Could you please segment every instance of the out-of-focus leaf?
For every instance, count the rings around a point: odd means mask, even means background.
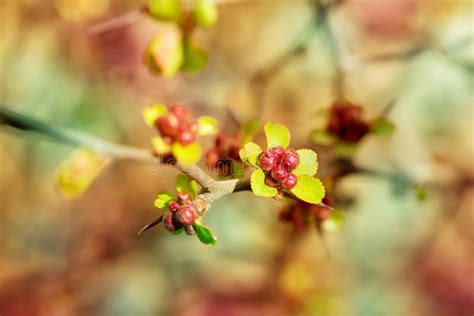
[[[266,137],[267,143],[267,148],[271,148],[275,147],[279,145],[283,147],[283,148],[287,148],[290,142],[290,133],[288,129],[284,125],[276,123],[270,123],[270,122],[265,124],[264,129]]]
[[[242,143],[244,144],[249,142],[253,140],[254,136],[257,134],[260,129],[261,125],[259,120],[257,119],[252,119],[245,123],[241,126],[240,130],[243,136]]]
[[[415,190],[417,198],[420,201],[425,201],[426,199],[426,191],[424,187],[419,185],[415,187]]]
[[[324,230],[327,231],[332,232],[338,230],[344,223],[344,219],[345,221],[344,215],[340,212],[336,211],[332,211],[330,217],[323,221],[321,225]]]
[[[151,140],[154,151],[159,154],[165,154],[170,152],[171,148],[171,146],[167,143],[166,143],[162,137],[158,136],[154,136]]]
[[[194,164],[199,160],[201,156],[202,150],[199,144],[197,143],[196,142],[186,146],[184,146],[177,142],[174,142],[171,147],[171,151],[173,155],[180,163],[187,164]]]
[[[196,222],[192,225],[195,231],[197,236],[202,243],[209,245],[215,245],[217,241],[217,238],[213,233],[210,228],[201,224],[201,223]]]
[[[195,20],[198,25],[204,28],[210,27],[214,25],[217,20],[218,16],[218,12],[216,4],[214,0],[196,0],[193,10],[193,15]]]
[[[198,120],[199,127],[198,134],[203,136],[212,135],[216,134],[218,130],[218,124],[215,118],[214,118],[210,116],[201,116]]]
[[[166,78],[172,78],[179,70],[183,62],[183,49],[181,32],[177,29],[168,29],[162,31],[152,39],[145,51],[144,59],[145,63],[151,71],[162,75]]]
[[[297,152],[300,158],[300,162],[296,169],[292,172],[297,176],[304,175],[309,175],[311,176],[316,174],[318,168],[317,153],[310,149],[298,149]]]
[[[372,122],[372,125],[370,131],[373,134],[388,137],[392,135],[396,128],[396,127],[393,123],[386,119],[381,118],[376,120]]]
[[[187,193],[194,199],[196,198],[198,191],[198,186],[195,180],[191,179],[188,175],[181,174],[176,177],[176,187],[178,192],[183,192]]]
[[[257,167],[258,156],[259,156],[262,151],[262,149],[256,144],[252,142],[249,142],[244,145],[244,147],[239,151],[239,155],[242,161],[250,164],[256,167]]]
[[[311,176],[305,175],[301,175],[303,176],[298,176],[298,181],[295,187],[291,191],[295,196],[304,201],[309,203],[316,204],[321,202],[325,194],[325,188],[320,180]]]
[[[109,160],[106,156],[101,155],[91,150],[84,148],[82,148],[75,151],[60,167],[57,174],[56,183],[59,190],[65,197],[72,198],[76,197],[86,191],[107,164]]]
[[[242,178],[245,174],[245,170],[244,165],[242,162],[238,161],[232,161],[233,165],[232,174],[232,178],[237,179],[235,178],[239,179]]]
[[[348,142],[339,141],[334,144],[334,150],[338,155],[346,157],[349,157],[353,156],[357,148],[357,144]]]
[[[148,9],[150,14],[155,18],[161,20],[177,21],[180,17],[181,13],[181,7],[180,0],[148,0]]]
[[[156,208],[162,209],[168,207],[168,203],[176,198],[170,193],[168,192],[162,192],[157,194],[154,204]]]
[[[183,46],[184,52],[184,60],[182,66],[182,70],[189,72],[195,72],[201,70],[207,64],[208,58],[208,53],[199,47],[194,42],[190,36],[185,37]]]
[[[157,103],[150,106],[144,108],[143,113],[143,117],[147,125],[152,126],[154,126],[156,119],[167,114],[168,110],[167,109],[163,104]]]
[[[177,235],[181,234],[184,230],[184,227],[180,227],[182,228],[179,228],[171,232],[172,234]]]
[[[264,172],[260,169],[257,169],[252,173],[251,178],[251,188],[253,193],[258,196],[265,197],[271,197],[275,196],[278,192],[276,188],[271,187],[265,184],[265,176]]]
[[[316,129],[311,132],[310,137],[310,141],[315,144],[322,145],[326,145],[326,146],[334,144],[337,140],[336,137],[325,130],[321,129]]]

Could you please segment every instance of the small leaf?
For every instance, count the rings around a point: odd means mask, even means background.
[[[161,20],[165,20],[174,21],[178,20],[181,14],[181,7],[180,0],[148,0],[148,10],[150,14],[155,18]]]
[[[143,113],[143,117],[147,125],[152,126],[154,126],[156,119],[167,114],[168,110],[167,109],[163,104],[157,103],[150,106],[144,108]]]
[[[144,58],[145,63],[152,72],[163,75],[166,78],[172,78],[179,70],[183,62],[183,47],[180,29],[168,29],[162,31],[151,40],[145,51]]]
[[[184,52],[184,61],[182,65],[182,70],[189,72],[195,72],[201,70],[207,64],[208,58],[208,53],[196,45],[190,36],[186,36],[184,40],[183,46]]]
[[[192,225],[195,231],[197,236],[202,243],[209,245],[215,245],[217,241],[217,239],[209,227],[203,225],[200,223],[196,222]]]
[[[343,214],[340,212],[336,211],[332,211],[330,217],[323,221],[321,225],[324,230],[326,231],[333,232],[339,229],[343,224],[345,219]]]
[[[337,140],[337,138],[333,135],[325,130],[316,129],[311,132],[310,137],[310,141],[313,143],[320,145],[330,145],[334,144]]]
[[[301,175],[303,176],[298,176],[298,180],[297,184],[291,191],[295,196],[304,201],[309,203],[316,204],[321,202],[325,194],[325,190],[323,185],[320,180],[311,176],[307,175]]]
[[[180,227],[182,228],[179,228],[171,232],[172,234],[177,235],[181,234],[184,230],[184,227]]]
[[[187,164],[194,164],[200,159],[202,151],[200,145],[196,142],[186,146],[184,146],[177,142],[174,142],[171,147],[171,151],[173,155],[180,163]]]
[[[259,156],[262,151],[262,149],[256,144],[252,142],[250,142],[245,144],[243,148],[239,151],[239,155],[241,159],[244,163],[248,163],[252,165],[253,166],[258,167],[257,163],[258,159]]]
[[[240,130],[243,136],[242,143],[243,144],[244,144],[253,140],[254,136],[257,134],[260,129],[261,125],[259,120],[257,119],[252,119],[241,126]]]
[[[183,192],[187,193],[194,199],[195,199],[198,192],[198,186],[195,180],[191,179],[188,175],[181,174],[176,177],[176,187],[178,192]]]
[[[271,197],[275,196],[278,192],[276,188],[271,187],[265,184],[265,176],[264,172],[260,169],[257,169],[252,173],[251,178],[251,188],[253,193],[258,196],[265,197]]]
[[[175,199],[175,197],[170,193],[166,192],[162,192],[157,194],[154,204],[155,206],[156,207],[160,209],[167,208],[169,202]]]
[[[353,156],[357,148],[357,144],[348,142],[340,141],[338,141],[338,142],[334,144],[334,150],[338,155],[349,158]]]
[[[424,187],[419,185],[418,184],[415,188],[415,190],[416,196],[419,201],[425,201],[426,199],[426,191]]]
[[[217,126],[217,122],[216,119],[210,116],[203,116],[198,119],[198,120],[199,127],[198,134],[203,136],[212,135],[216,134],[218,130]]]
[[[171,148],[171,146],[163,140],[163,138],[159,136],[156,136],[152,137],[151,141],[154,151],[159,154],[166,154],[170,152]]]
[[[283,148],[287,148],[290,142],[290,134],[288,130],[284,125],[276,123],[270,123],[270,122],[265,124],[264,129],[266,137],[267,143],[267,148],[271,148],[275,147],[279,145],[283,147]]]
[[[308,175],[312,176],[316,174],[318,167],[317,154],[313,150],[307,149],[299,149],[301,150],[297,150],[297,152],[300,158],[300,162],[296,169],[292,172],[297,176],[304,175]]]
[[[56,179],[56,184],[62,195],[68,198],[73,198],[79,196],[88,189],[95,179],[97,177],[107,164],[109,160],[106,156],[101,155],[91,150],[85,148],[81,148],[73,152],[71,156],[59,167]]]
[[[388,137],[392,135],[396,128],[395,124],[394,124],[388,120],[383,118],[381,118],[372,122],[370,132],[373,134]]]
[[[216,23],[218,16],[218,11],[214,0],[196,0],[193,10],[193,15],[195,20],[198,25],[204,28],[210,27]]]

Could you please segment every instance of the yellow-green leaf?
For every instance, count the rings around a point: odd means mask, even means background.
[[[60,167],[57,173],[56,182],[59,191],[67,198],[73,198],[78,196],[87,190],[96,178],[107,164],[109,160],[106,156],[101,155],[91,150],[85,148],[81,148],[73,152],[73,153]]]
[[[195,180],[191,179],[188,175],[181,174],[176,177],[176,187],[178,192],[183,192],[187,193],[194,199],[196,198],[198,191],[198,186]]]
[[[267,143],[267,148],[272,148],[280,145],[284,148],[287,148],[290,142],[290,133],[288,129],[284,125],[276,123],[270,123],[270,122],[265,124],[264,129],[266,137]]]
[[[381,118],[374,121],[371,126],[370,132],[376,135],[378,135],[388,137],[392,135],[396,128],[396,126],[390,121],[384,118]]]
[[[184,52],[184,60],[182,66],[182,70],[189,72],[195,72],[200,70],[207,64],[208,58],[208,53],[196,45],[190,36],[186,36],[184,40],[183,46]]]
[[[260,129],[261,125],[259,120],[257,119],[253,119],[243,124],[240,130],[243,136],[242,143],[244,144],[253,140],[253,138],[257,133]]]
[[[256,167],[257,167],[258,158],[262,150],[258,145],[252,142],[249,142],[244,145],[244,147],[239,151],[239,155],[241,159],[244,163],[248,163]]]
[[[218,11],[214,0],[196,0],[193,10],[193,15],[195,20],[198,25],[204,28],[210,27],[216,23],[218,16]]]
[[[323,221],[322,224],[322,228],[326,231],[332,232],[338,230],[343,224],[345,219],[343,214],[340,212],[336,211],[332,211],[330,217]]]
[[[162,209],[168,207],[168,203],[176,198],[170,193],[166,192],[162,192],[157,194],[154,204],[156,208]]]
[[[309,149],[299,149],[301,150],[297,150],[297,152],[300,158],[300,162],[296,169],[292,172],[297,176],[304,175],[308,175],[312,176],[316,174],[318,168],[317,155],[313,150]]]
[[[181,14],[181,7],[180,0],[148,0],[148,11],[150,15],[157,19],[162,20],[169,20],[174,21],[178,20]]]
[[[159,136],[156,136],[152,137],[151,141],[154,151],[159,154],[166,154],[170,152],[171,148],[171,146],[163,140],[163,138]]]
[[[311,132],[310,137],[310,141],[315,144],[322,145],[326,145],[326,146],[334,144],[337,140],[337,138],[336,137],[325,130],[321,129],[316,129]]]
[[[325,194],[325,190],[323,185],[320,180],[312,176],[306,175],[298,176],[298,180],[297,184],[291,191],[295,196],[304,201],[313,204],[317,204],[321,202]]]
[[[145,51],[144,60],[146,64],[152,72],[163,75],[166,78],[171,78],[178,72],[182,65],[184,57],[181,31],[178,29],[167,29],[162,31],[151,40]]]
[[[154,126],[156,119],[167,114],[168,110],[167,109],[163,104],[157,103],[156,104],[143,108],[143,117],[146,124],[150,126]]]
[[[208,135],[213,135],[217,133],[218,129],[217,124],[218,126],[216,119],[210,116],[203,116],[198,119],[199,129],[197,134],[205,136]]]
[[[264,172],[260,169],[257,169],[252,173],[251,178],[251,188],[253,193],[258,196],[265,197],[271,197],[275,196],[278,192],[276,188],[271,187],[265,184],[265,176]]]
[[[189,145],[185,146],[184,146],[177,142],[174,142],[171,147],[171,151],[173,155],[180,163],[187,164],[194,164],[200,159],[202,151],[200,146],[199,144],[195,142]]]

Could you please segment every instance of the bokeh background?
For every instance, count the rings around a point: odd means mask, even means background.
[[[473,82],[474,56],[472,0],[346,0],[332,9],[330,19],[340,56],[345,97],[364,107],[366,117],[375,117],[392,101],[397,100],[389,115],[397,129],[391,138],[368,137],[358,146],[354,159],[360,167],[403,174],[426,187],[426,199],[421,201],[413,194],[394,190],[393,179],[357,174],[342,179],[337,192],[347,200],[338,209],[346,215],[342,229],[320,236],[315,229],[294,235],[290,227],[278,221],[279,203],[240,192],[222,199],[209,211],[206,220],[220,239],[215,247],[208,247],[185,235],[173,236],[160,227],[138,236],[136,231],[159,214],[152,204],[156,193],[164,189],[173,190],[174,169],[162,175],[151,174],[144,164],[121,162],[111,164],[84,195],[74,200],[64,199],[54,187],[55,171],[73,149],[27,134],[0,131],[0,316],[67,315],[190,315],[461,316],[474,314],[473,208],[474,202]],[[292,144],[297,148],[307,145],[309,132],[318,124],[318,113],[334,102],[332,59],[327,40],[316,30],[304,40],[304,49],[280,63],[279,58],[291,52],[313,14],[310,1],[288,0],[220,1],[218,24],[197,34],[198,41],[211,53],[208,66],[196,74],[180,74],[169,80],[151,74],[142,63],[142,53],[151,36],[164,25],[144,16],[131,26],[92,36],[88,31],[94,24],[139,8],[140,1],[112,0],[1,0],[0,5],[0,94],[2,105],[57,124],[122,143],[148,148],[154,132],[142,123],[142,107],[159,101],[168,104],[178,101],[188,104],[196,115],[211,114],[219,119],[224,129],[228,128],[227,107],[242,121],[256,117],[286,124],[292,132]],[[268,79],[255,76],[268,67],[278,67]],[[210,140],[203,139],[202,144],[209,147]]]

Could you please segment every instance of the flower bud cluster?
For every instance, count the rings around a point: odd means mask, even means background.
[[[165,142],[169,144],[177,142],[184,146],[188,145],[194,142],[196,138],[199,127],[197,120],[189,120],[190,111],[184,106],[176,104],[171,106],[167,115],[159,117],[155,122],[155,125],[161,134]]]
[[[319,205],[311,204],[302,201],[298,201],[289,207],[285,208],[280,212],[279,216],[282,221],[286,222],[291,223],[295,231],[301,231],[310,225],[314,223],[320,223],[329,218],[331,211],[327,208]],[[327,194],[323,201],[326,205],[333,206],[333,199],[329,196]]]
[[[299,165],[300,157],[296,151],[292,149],[285,150],[280,146],[269,148],[269,149],[261,154],[260,154],[258,162],[259,165],[265,173],[265,183],[269,186],[279,188],[291,189],[295,187],[298,181],[296,175],[291,172]]]
[[[185,232],[189,235],[195,234],[194,230],[193,225],[197,217],[196,207],[194,202],[191,198],[187,193],[182,192],[178,194],[177,201],[170,201],[168,205],[169,205],[169,212],[163,219],[164,224],[165,228],[171,232],[178,230],[184,227]]]
[[[331,108],[330,115],[326,130],[340,139],[347,142],[356,143],[369,132],[370,127],[368,123],[363,119],[362,114],[363,110],[362,107],[350,103],[345,101],[336,101]]]
[[[216,136],[215,141],[214,147],[209,150],[206,154],[206,158],[209,166],[212,168],[216,168],[220,173],[224,175],[228,175],[232,174],[233,160],[240,160],[239,153],[241,147],[241,135],[237,134],[234,136],[230,136],[224,133],[221,133]]]

